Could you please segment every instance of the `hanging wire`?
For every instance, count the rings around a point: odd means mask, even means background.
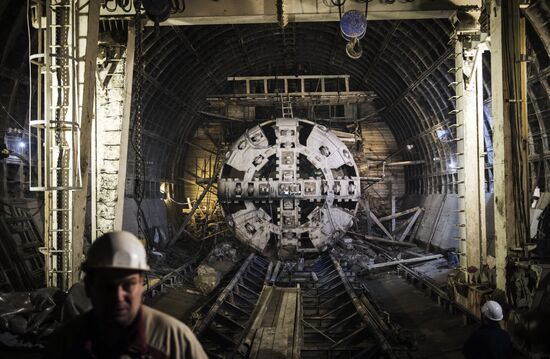
[[[339,14],[339,18],[341,21],[342,17],[342,8],[344,5],[346,1],[347,0],[331,0],[332,5],[339,7],[338,8]]]

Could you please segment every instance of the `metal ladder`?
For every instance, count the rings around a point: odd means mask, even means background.
[[[288,93],[286,99],[284,98],[283,94],[280,94],[281,105],[282,113],[282,117],[285,118],[294,118],[293,113],[292,104],[290,99],[290,95]]]
[[[30,151],[28,156],[36,155],[37,169],[36,180],[31,181],[31,190],[45,192],[44,201],[44,246],[41,250],[45,257],[46,286],[68,290],[73,281],[72,263],[73,259],[73,240],[72,236],[73,218],[73,191],[81,188],[82,183],[80,169],[80,128],[78,92],[78,59],[76,48],[77,42],[75,30],[76,2],[72,0],[46,0],[44,7],[36,6],[39,34],[38,53],[30,56],[31,63],[38,67],[38,102],[36,118],[29,122],[30,131],[37,139],[36,154]],[[45,15],[45,25],[42,24]]]

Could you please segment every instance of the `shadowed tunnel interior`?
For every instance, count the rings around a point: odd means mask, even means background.
[[[278,309],[300,296],[288,289],[301,282],[305,293],[316,288],[318,279],[327,273],[342,273],[342,287],[331,287],[329,294],[355,291],[395,311],[398,324],[411,327],[429,320],[421,335],[436,327],[441,353],[465,338],[473,326],[456,329],[461,321],[442,312],[432,317],[437,305],[427,305],[422,298],[425,287],[461,309],[475,310],[468,316],[480,318],[479,305],[492,295],[484,290],[497,287],[498,232],[504,224],[495,219],[511,202],[520,201],[515,192],[498,204],[497,147],[517,134],[499,137],[501,122],[493,120],[492,68],[491,54],[491,0],[478,1],[482,8],[463,7],[448,18],[400,19],[400,13],[387,17],[393,20],[366,19],[366,34],[360,41],[362,56],[356,60],[348,56],[339,21],[306,21],[293,14],[285,27],[279,25],[265,8],[260,21],[251,15],[260,1],[236,19],[224,14],[214,20],[225,24],[184,25],[186,12],[222,7],[225,0],[186,1],[167,1],[182,6],[158,26],[144,17],[142,30],[136,30],[133,14],[117,15],[129,0],[108,0],[100,4],[97,57],[90,90],[93,94],[90,153],[80,159],[88,187],[81,195],[82,223],[69,230],[81,235],[75,263],[82,259],[102,223],[140,234],[155,272],[152,276],[154,283],[190,259],[213,266],[196,277],[213,275],[217,288],[210,297],[200,297],[201,285],[186,277],[191,285],[159,299],[155,304],[181,319],[189,320],[193,309],[205,317],[224,286],[233,291],[232,279],[251,269],[264,279],[251,283],[257,300],[265,283]],[[5,216],[21,215],[34,223],[32,248],[30,274],[39,285],[21,285],[18,291],[42,288],[44,260],[40,252],[50,215],[44,214],[48,196],[42,192],[29,190],[42,165],[30,153],[43,148],[32,121],[40,117],[44,87],[37,52],[42,43],[34,16],[42,0],[0,1],[0,138],[2,146],[0,209]],[[543,269],[509,274],[507,293],[499,299],[507,300],[511,323],[522,322],[516,318],[534,317],[532,303],[545,303],[547,294],[535,296],[535,289],[548,269],[547,232],[550,225],[545,209],[550,200],[550,2],[543,0],[514,3],[525,20],[525,36],[503,38],[503,54],[525,40],[526,53],[511,59],[526,66],[527,137],[525,162],[517,163],[512,144],[506,156],[517,174],[526,165],[523,205],[524,234],[531,237],[524,247],[507,244],[510,256],[526,253]],[[296,210],[296,221],[318,223],[333,221],[320,211],[333,204],[333,198],[292,199],[292,188],[275,201],[255,197],[258,215],[235,222],[237,215],[253,208],[241,198],[241,184],[253,197],[257,183],[283,181],[282,151],[296,151],[295,166],[287,182],[301,180],[332,196],[344,185],[350,198],[337,198],[335,206],[352,218],[348,227],[333,225],[334,244],[344,255],[326,252],[315,261],[307,250],[292,263],[273,249],[275,235],[284,236],[285,230],[274,229],[263,253],[250,254],[250,243],[236,241],[239,230],[255,233],[266,215],[279,227],[285,220],[285,210]],[[465,122],[467,108],[459,105],[464,92],[468,68],[476,56],[481,56],[482,83],[475,110],[482,113],[482,123],[478,129],[478,214],[467,208],[469,163],[465,163]],[[325,143],[312,141],[317,159],[305,150],[310,133],[332,129],[340,147],[355,160],[323,169],[330,152]],[[241,150],[239,140],[249,143],[261,123],[267,147],[251,146],[266,152],[246,159],[259,169],[244,182],[246,167],[225,166]],[[295,126],[297,143],[284,141],[282,131],[272,124],[285,115],[285,93],[294,118],[310,121]],[[478,266],[468,266],[466,245],[473,233],[465,222],[481,223],[474,237],[480,237]],[[428,0],[368,0],[374,6],[436,6]],[[0,269],[8,274],[8,253],[17,249],[0,246]],[[315,1],[316,6],[336,14],[338,0]],[[401,263],[423,256],[436,260],[418,268]],[[175,311],[170,295],[185,297],[185,310]],[[523,99],[498,97],[508,108],[521,107]],[[276,309],[269,309],[264,325],[275,328]],[[343,314],[356,313],[334,295],[336,308],[344,308]],[[447,275],[466,278],[447,288]],[[402,279],[425,283],[413,291]],[[395,261],[395,272],[375,271]],[[8,235],[9,223],[0,223],[1,236]],[[505,91],[515,72],[504,73]],[[449,334],[437,326],[440,319],[449,325]],[[454,10],[457,0],[437,4]],[[330,175],[340,182],[329,188],[326,179]],[[393,293],[410,293],[412,306],[407,310],[406,296]],[[510,323],[510,331],[522,332],[525,328]],[[314,322],[317,317],[305,310],[303,317]],[[226,320],[232,327],[244,327],[244,323]],[[472,26],[464,14],[476,13]],[[425,345],[423,355],[438,355]],[[111,116],[127,124],[109,123]],[[9,286],[0,279],[0,293]],[[354,7],[365,0],[348,0]],[[527,248],[538,240],[540,249]],[[107,10],[107,3],[114,3],[115,10]],[[107,183],[97,178],[111,175]],[[355,184],[361,192],[355,199]]]

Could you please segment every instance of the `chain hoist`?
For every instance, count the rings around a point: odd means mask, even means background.
[[[142,16],[141,9],[141,0],[135,1],[136,13],[135,11],[134,22],[136,38],[135,41],[136,45],[135,54],[135,83],[136,83],[133,100],[134,102],[134,113],[133,124],[132,143],[135,154],[134,189],[134,198],[137,208],[137,215],[138,237],[145,240],[148,246],[147,236],[148,238],[147,225],[142,207],[142,202],[144,197],[145,169],[145,160],[143,154],[142,138],[143,132],[142,113],[143,75],[144,69],[142,47],[143,34],[141,20]]]

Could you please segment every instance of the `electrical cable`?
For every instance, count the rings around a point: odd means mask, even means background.
[[[504,80],[507,85],[508,92],[505,96],[506,106],[509,107],[509,116],[508,118],[511,132],[512,152],[518,155],[512,155],[512,174],[522,174],[522,164],[526,160],[522,146],[522,130],[521,126],[522,110],[523,102],[521,88],[521,83],[515,83],[519,76],[518,72],[521,60],[515,52],[519,45],[515,36],[519,30],[519,25],[513,13],[513,9],[507,7],[507,2],[502,4],[503,10],[507,16],[503,16],[503,28],[510,28],[511,30],[506,32],[507,36],[503,36],[503,44],[504,54],[503,58],[504,66]],[[525,193],[523,189],[525,186],[523,175],[512,175],[512,190],[515,198],[514,205],[515,211],[519,220],[520,232],[524,234],[527,241],[529,240],[528,218],[524,202]],[[522,237],[515,239],[518,246],[524,244],[517,241]]]
[[[345,4],[346,0],[331,0],[331,2],[333,5],[338,7],[339,14],[339,18],[341,21],[342,17],[342,6]]]

